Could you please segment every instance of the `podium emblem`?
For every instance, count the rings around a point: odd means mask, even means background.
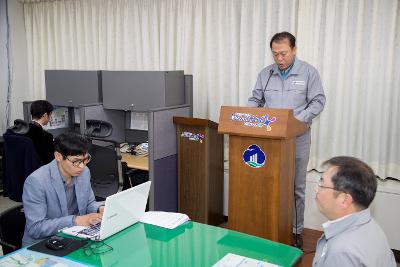
[[[204,134],[199,133],[195,134],[196,133],[186,132],[186,131],[181,133],[181,137],[186,138],[190,139],[189,140],[198,142],[202,143],[204,138]]]
[[[242,157],[244,162],[249,166],[253,168],[259,168],[263,166],[264,166],[266,158],[265,154],[258,145],[252,144],[245,150]]]
[[[276,117],[271,117],[270,119],[268,113],[264,116],[259,116],[247,113],[241,113],[237,112],[230,115],[232,116],[230,117],[231,121],[236,121],[243,122],[243,125],[253,127],[257,127],[261,128],[266,127],[267,132],[268,131],[272,131],[271,124],[277,121]]]

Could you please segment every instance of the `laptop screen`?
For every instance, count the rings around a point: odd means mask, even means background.
[[[149,193],[151,182],[149,181],[134,187],[110,196],[106,200],[100,231],[100,239],[102,240],[138,222],[145,212],[145,210]]]
[[[145,213],[151,182],[149,181],[110,196],[106,198],[105,205],[99,232],[92,230],[99,230],[97,229],[92,229],[98,227],[98,224],[91,227],[83,226],[75,226],[60,230],[61,231],[66,234],[79,237],[97,240],[102,240],[134,224],[140,220]],[[84,233],[90,229],[89,233]]]

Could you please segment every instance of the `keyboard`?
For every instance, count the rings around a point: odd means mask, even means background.
[[[101,222],[98,223],[93,225],[92,225],[89,227],[81,231],[80,233],[83,234],[90,236],[95,236],[99,234],[101,225]]]

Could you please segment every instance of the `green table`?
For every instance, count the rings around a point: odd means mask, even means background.
[[[86,264],[97,266],[133,266],[188,267],[197,266],[202,267],[211,266],[223,257],[228,253],[232,253],[264,261],[283,266],[291,266],[296,263],[302,254],[302,251],[296,248],[264,239],[230,230],[194,222],[189,222],[180,226],[173,230],[166,229],[146,224],[138,223],[105,240],[105,243],[112,247],[113,251],[107,253],[102,255],[93,255],[87,256],[82,249],[76,251],[66,256],[66,258]]]

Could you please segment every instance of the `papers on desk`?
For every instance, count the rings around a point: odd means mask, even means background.
[[[23,266],[32,267],[76,267],[85,266],[85,265],[63,258],[37,252],[24,248],[14,253],[7,255],[0,259],[0,267],[19,267]]]
[[[144,142],[146,143],[142,143],[134,147],[134,155],[139,156],[147,157],[148,155],[148,142]]]
[[[277,267],[278,265],[273,264],[258,260],[241,256],[236,254],[228,253],[228,254],[223,257],[223,258],[213,265],[213,267]]]
[[[148,131],[148,121],[147,112],[133,112],[132,110],[131,115],[131,122],[130,129],[141,130]]]
[[[173,229],[182,224],[190,220],[188,216],[186,214],[169,212],[151,211],[147,211],[140,220],[140,222],[157,226],[170,229]]]

